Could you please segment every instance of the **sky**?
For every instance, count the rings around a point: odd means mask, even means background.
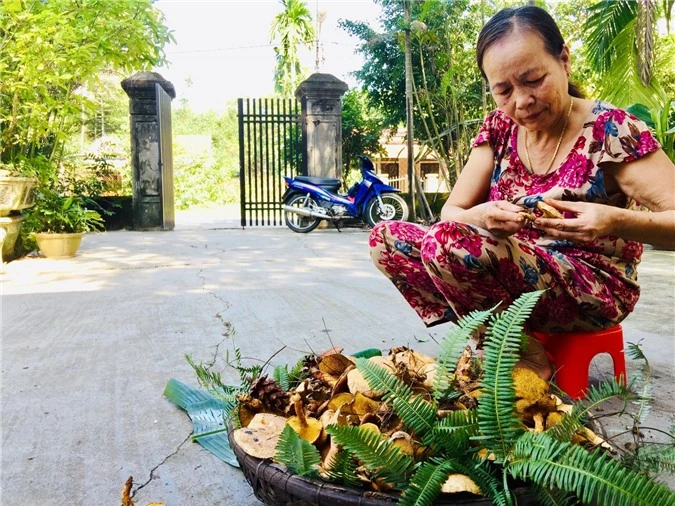
[[[154,5],[164,13],[166,23],[177,41],[164,47],[170,65],[155,70],[175,85],[178,103],[186,101],[194,110],[202,112],[210,109],[221,111],[233,100],[240,97],[264,97],[273,94],[274,51],[270,38],[270,29],[273,19],[283,8],[279,0],[157,0]],[[338,27],[338,19],[369,22],[374,28],[380,27],[377,21],[381,8],[369,0],[305,0],[314,18],[317,12],[326,12],[320,34],[322,45],[322,61],[319,71],[332,74],[344,81],[352,88],[357,82],[349,73],[360,68],[364,60],[354,51],[359,41]],[[315,66],[315,53],[313,49],[301,53],[303,64],[313,73]]]

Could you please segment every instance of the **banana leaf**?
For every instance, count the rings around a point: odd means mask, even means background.
[[[188,385],[174,379],[170,379],[165,388],[163,395],[172,402],[187,412],[193,424],[192,442],[197,442],[204,448],[221,460],[235,467],[239,467],[236,457],[229,444],[227,432],[227,423],[231,406],[225,401],[216,397],[205,391]]]

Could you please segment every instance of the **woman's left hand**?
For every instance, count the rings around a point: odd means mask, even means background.
[[[614,221],[613,214],[614,208],[606,205],[586,202],[564,201],[549,199],[544,201],[564,213],[574,213],[574,218],[550,218],[538,217],[534,222],[534,226],[543,231],[548,235],[555,238],[577,242],[589,242],[612,233]]]

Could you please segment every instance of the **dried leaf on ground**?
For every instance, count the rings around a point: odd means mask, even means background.
[[[130,495],[133,484],[133,478],[131,475],[126,481],[122,489],[121,494],[121,506],[135,506],[135,503],[131,499]]]

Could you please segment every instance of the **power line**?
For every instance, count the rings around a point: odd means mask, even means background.
[[[203,53],[220,52],[266,48],[271,48],[275,46],[275,44],[261,44],[263,45],[236,46],[221,48],[198,49],[190,50],[180,50],[172,51],[170,50],[166,51],[166,55],[185,54]],[[336,41],[322,41],[322,43],[343,46],[352,46],[354,47],[360,44],[354,43],[348,43]]]

